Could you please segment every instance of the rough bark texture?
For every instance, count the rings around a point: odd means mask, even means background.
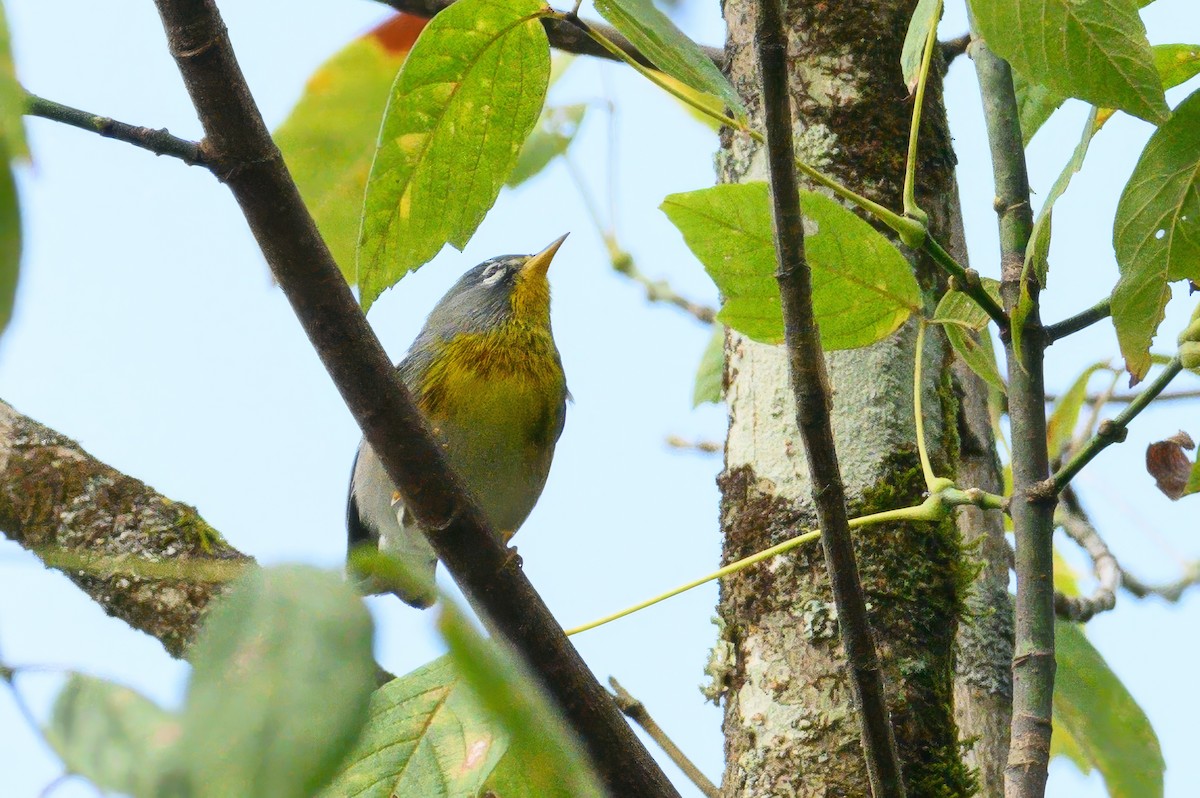
[[[195,508],[163,497],[138,480],[122,474],[89,456],[78,444],[24,416],[0,400],[0,531],[62,572],[111,615],[158,639],[172,656],[182,657],[199,626],[207,606],[223,589],[223,582],[202,577],[207,565],[253,564],[253,560],[232,548],[199,515]],[[159,570],[177,570],[182,578],[154,578]],[[118,565],[124,558],[135,573],[121,572]]]
[[[978,570],[966,597],[966,614],[959,622],[954,693],[956,721],[962,738],[970,744],[965,751],[965,762],[977,771],[981,798],[1001,798],[1004,794],[1004,770],[1007,762],[1012,700],[1013,619],[1011,598],[1008,590],[1010,550],[1005,538],[1001,515],[971,507],[961,507],[957,519],[965,547]],[[960,391],[959,434],[962,442],[958,472],[961,484],[1000,494],[1003,486],[987,414],[985,384],[959,361],[954,364],[954,375]]]
[[[726,769],[723,790],[725,796],[863,796],[870,795],[820,547],[814,546],[723,581],[720,608],[722,635],[713,674],[725,696]],[[964,563],[957,528],[949,523],[878,526],[856,534],[856,546],[910,796],[965,796],[974,790],[974,777],[962,763],[952,707],[955,633],[971,568]],[[911,104],[899,71],[900,48],[914,2],[852,0],[836,3],[801,0],[788,4],[797,155],[889,207],[899,208]],[[727,344],[727,397],[730,413],[725,470],[720,479],[726,562],[776,543],[815,523],[782,351],[730,334]],[[925,488],[916,453],[911,393],[915,333],[911,326],[874,347],[828,355],[834,395],[834,430],[852,516],[919,503]],[[953,196],[953,161],[938,79],[933,79],[924,116],[918,196],[936,235],[946,241]],[[926,429],[937,471],[953,477],[959,448],[956,402],[947,351],[937,336],[930,336],[926,356]],[[751,48],[756,2],[728,0],[725,7],[731,76],[755,120],[761,120],[761,103]],[[744,137],[726,137],[718,162],[723,182],[763,179],[763,153]],[[917,262],[918,276],[928,289],[939,282],[926,264]]]
[[[1008,583],[1012,554],[1004,532],[1003,516],[996,512],[986,512],[974,507],[959,507],[956,518],[966,555],[970,558],[975,574],[966,596],[966,608],[958,627],[954,694],[956,722],[965,744],[964,761],[977,772],[980,798],[1001,798],[1004,794],[1004,771],[1008,758],[1012,697],[1013,615]],[[957,426],[959,442],[958,479],[960,486],[979,488],[995,494],[1003,494],[1003,477],[990,421],[987,385],[958,358],[951,367],[958,401]],[[957,188],[952,196],[948,252],[964,266],[968,261]]]

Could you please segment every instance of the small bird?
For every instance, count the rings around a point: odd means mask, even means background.
[[[397,368],[451,464],[505,544],[525,521],[544,488],[557,440],[563,430],[568,393],[559,353],[551,332],[548,268],[565,235],[535,255],[508,255],[490,259],[467,271],[436,305],[418,336]],[[437,557],[366,440],[360,443],[352,470],[347,511],[349,548],[370,544],[405,563],[419,584],[393,590],[405,602],[420,609],[431,605],[437,596],[434,581]]]

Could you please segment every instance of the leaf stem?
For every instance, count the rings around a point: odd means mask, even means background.
[[[926,328],[927,324],[923,318],[919,318],[917,336],[915,347],[914,372],[914,413],[916,442],[923,475],[928,489],[931,493],[935,491],[938,479],[932,468],[925,439],[923,412],[922,368]]]
[[[937,30],[942,8],[942,1],[938,0],[932,15],[932,20],[924,48],[915,94],[915,100],[911,123],[903,191],[903,207],[905,215],[924,220],[925,215],[917,204],[915,196],[915,178],[920,124],[928,76],[933,52],[937,46]]]
[[[1111,301],[1108,297],[1089,308],[1068,318],[1045,327],[1046,344],[1048,345],[1062,338],[1080,331],[1093,324],[1111,316]]]
[[[712,572],[596,620],[568,629],[565,633],[570,636],[585,632],[632,614],[717,579],[733,574],[764,561],[786,553],[803,544],[817,539],[820,535],[819,530],[810,530],[761,551],[738,560]],[[856,529],[878,524],[902,521],[932,521],[938,519],[938,508],[944,503],[939,499],[934,501],[932,497],[920,505],[884,511],[853,519],[848,522],[849,528]],[[977,504],[974,500],[961,503]]]
[[[1056,494],[1062,491],[1085,465],[1111,444],[1123,441],[1127,435],[1128,424],[1135,418],[1159,395],[1182,370],[1181,359],[1177,356],[1169,362],[1164,370],[1114,418],[1101,423],[1096,433],[1074,454],[1070,460],[1057,471],[1049,481],[1048,492]]]

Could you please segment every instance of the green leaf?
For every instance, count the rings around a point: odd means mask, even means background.
[[[548,8],[538,0],[460,0],[432,19],[413,48],[392,88],[366,190],[357,258],[357,281],[364,310],[387,288],[433,257],[447,242],[461,250],[492,206],[542,108],[549,76],[549,46],[540,19]]]
[[[1076,97],[1098,106],[1117,108],[1154,123],[1165,122],[1169,114],[1142,21],[1132,0],[973,0],[970,4],[979,28],[990,47],[1030,81],[1044,86],[1061,95]]]
[[[258,798],[307,798],[328,782],[355,741],[365,721],[375,678],[371,620],[363,603],[340,574],[299,566],[253,570],[237,580],[221,603],[213,609],[192,651],[193,673],[183,714],[183,735],[170,754],[171,766],[162,785],[169,794],[186,794],[194,798],[252,795]]]
[[[652,0],[598,0],[595,4],[597,11],[623,34],[660,70],[699,91],[714,95],[741,117],[746,116],[746,111],[733,87],[722,73],[695,43],[676,27],[673,22],[654,6]]]
[[[1192,467],[1189,477],[1185,485],[1183,493],[1184,496],[1200,493],[1200,456],[1198,456]]]
[[[21,220],[18,195],[11,164],[5,160],[0,165],[0,334],[4,331],[12,317],[18,283],[22,245]],[[0,153],[0,160],[4,155]]]
[[[990,321],[986,312],[972,299],[962,292],[949,291],[944,294],[935,310],[932,321],[941,324],[952,347],[974,373],[1002,394],[1006,394],[1006,385],[998,369],[990,334],[985,331]],[[989,295],[999,303],[999,282],[985,277],[981,282]]]
[[[919,289],[907,260],[884,236],[844,207],[819,193],[801,192],[801,204],[805,219],[805,252],[813,275],[813,302],[824,348],[828,350],[864,347],[893,333],[920,305]],[[771,211],[765,182],[720,185],[698,191],[668,196],[660,206],[682,234],[726,298],[717,320],[754,339],[767,343],[780,343],[784,337],[778,285],[774,276],[776,263],[771,228]]]
[[[1051,238],[1053,206],[1065,191],[1074,175],[1081,169],[1094,134],[1098,129],[1097,120],[1097,109],[1093,106],[1085,123],[1081,138],[1068,162],[1052,186],[1039,212],[1026,248],[1026,257],[1023,269],[1026,274],[1033,273],[1041,287],[1046,287],[1049,267],[1048,255]]]
[[[0,152],[6,162],[11,159],[27,159],[29,155],[24,133],[23,120],[26,105],[25,93],[16,77],[10,42],[10,35],[3,5],[0,3]]]
[[[399,13],[355,40],[322,64],[311,76],[298,103],[274,135],[305,202],[348,283],[355,282],[355,254],[361,222],[362,204],[383,112],[396,74],[427,20]]]
[[[1058,620],[1056,624],[1056,652],[1057,670],[1054,693],[1054,734],[1068,736],[1074,748],[1103,775],[1109,796],[1113,798],[1160,798],[1163,794],[1163,775],[1165,767],[1158,740],[1146,716],[1078,626]]]
[[[931,27],[937,27],[941,10],[941,0],[919,0],[910,21],[902,47],[901,62],[903,78],[910,93],[916,89],[925,46]]]
[[[1026,147],[1040,128],[1067,98],[1063,95],[1053,91],[1045,86],[1030,82],[1014,69],[1013,79],[1023,143]]]
[[[1200,281],[1200,92],[1194,93],[1180,104],[1169,121],[1152,134],[1120,198],[1114,223],[1113,242],[1121,274],[1112,296],[1112,313],[1120,347],[1134,383],[1144,377],[1150,365],[1149,349],[1170,297],[1168,282],[1178,280]]]
[[[1086,397],[1089,380],[1097,371],[1110,369],[1107,363],[1096,363],[1084,370],[1068,390],[1059,397],[1047,422],[1047,436],[1049,455],[1053,459],[1062,455],[1066,447],[1070,442]]]
[[[536,127],[524,143],[515,166],[505,184],[510,187],[516,187],[539,173],[555,158],[565,154],[579,129],[588,106],[581,103],[564,106],[549,106],[544,109]]]
[[[724,368],[724,356],[725,326],[720,324],[714,324],[713,332],[701,356],[694,384],[693,399],[693,408],[705,403],[719,404],[722,400],[722,388]]]
[[[1200,44],[1162,44],[1153,46],[1154,61],[1164,89],[1169,89],[1180,85],[1200,73]]]
[[[378,689],[372,697],[363,734],[344,763],[344,768],[320,795],[324,798],[388,798],[392,796],[420,796],[424,798],[455,798],[478,795],[509,744],[508,735],[485,714],[450,657],[442,657],[403,677],[395,679]]]
[[[158,758],[180,737],[180,725],[178,719],[140,694],[126,687],[93,677],[75,674],[71,676],[56,699],[52,716],[45,736],[69,772],[82,775],[102,790],[140,796],[153,796],[153,779]]]
[[[1068,98],[1043,86],[1031,83],[1014,71],[1013,77],[1019,110],[1023,142],[1027,146],[1036,132],[1050,116]],[[1200,45],[1164,44],[1152,46],[1153,61],[1164,91],[1182,84],[1200,72]],[[1094,133],[1105,123],[1112,113],[1111,109],[1106,109],[1098,113]]]
[[[438,623],[456,665],[492,718],[511,735],[512,743],[485,786],[503,798],[602,798],[605,794],[579,742],[537,682],[497,640],[484,640],[455,605],[444,600],[445,609]]]

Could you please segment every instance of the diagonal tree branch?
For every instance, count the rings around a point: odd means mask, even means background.
[[[565,52],[602,58],[616,61],[616,56],[605,49],[577,26],[565,20],[544,18],[542,22],[552,47]],[[378,0],[395,10],[430,19],[452,4],[455,0]],[[619,48],[644,66],[655,67],[633,44],[615,29],[603,24],[588,22],[588,26],[616,44]],[[701,49],[720,70],[725,67],[725,54],[721,48],[701,45]]]
[[[861,739],[874,798],[902,798],[906,794],[883,685],[882,672],[867,615],[866,602],[852,545],[845,496],[831,427],[829,382],[812,303],[812,275],[804,253],[804,234],[795,161],[788,80],[788,52],[781,0],[759,0],[754,42],[762,80],[777,279],[781,294],[790,381],[796,404],[796,416],[813,485],[813,494],[821,529],[821,539],[859,718]]]
[[[22,547],[32,550],[49,565],[63,572],[109,614],[158,639],[172,656],[183,657],[211,600],[222,592],[223,578],[254,561],[231,546],[189,506],[163,497],[138,480],[125,475],[94,459],[73,441],[23,415],[0,400],[0,530]]]
[[[169,46],[203,126],[213,170],[231,189],[272,271],[324,365],[362,431],[427,533],[432,546],[491,628],[509,640],[540,679],[582,741],[610,793],[623,797],[678,795],[566,637],[520,568],[520,560],[502,544],[451,470],[396,371],[371,330],[309,214],[250,93],[214,0],[156,0]]]

